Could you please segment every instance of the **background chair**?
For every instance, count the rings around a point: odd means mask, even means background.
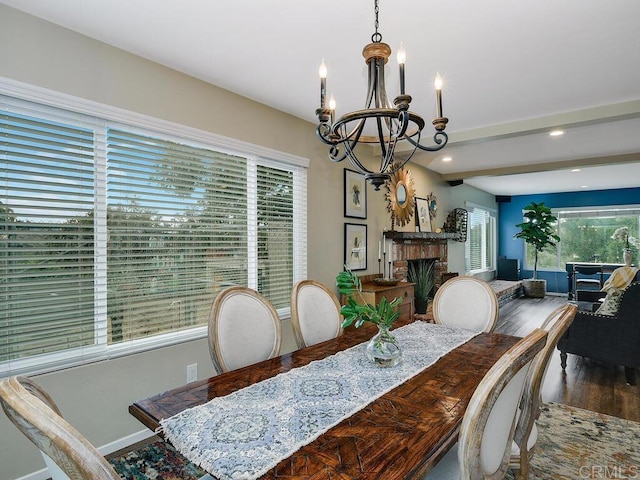
[[[449,325],[479,331],[489,332],[493,330],[497,321],[499,308],[496,294],[488,283],[478,278],[461,276],[447,280],[436,292],[433,303],[433,314],[435,323]]]
[[[573,322],[559,342],[557,347],[560,352],[562,369],[566,368],[568,352],[569,353],[625,367],[626,380],[629,385],[635,385],[635,368],[640,367],[640,323],[638,317],[640,310],[640,282],[634,282],[623,291],[618,309],[615,315],[604,315],[583,311],[578,311]]]
[[[547,340],[545,346],[536,356],[532,362],[526,378],[518,414],[518,420],[516,426],[509,465],[514,471],[518,471],[518,478],[524,480],[529,478],[529,467],[534,447],[537,441],[537,428],[535,422],[540,414],[540,407],[542,403],[541,391],[552,354],[559,340],[569,327],[575,316],[578,306],[568,303],[557,308],[549,314],[540,328],[547,332]]]
[[[53,480],[121,480],[121,478],[106,460],[73,426],[63,419],[57,406],[47,393],[36,384],[25,377],[11,377],[0,382],[0,402],[7,416],[25,436],[40,449]]]
[[[341,307],[336,297],[327,287],[320,283],[312,280],[303,280],[295,283],[291,296],[291,315],[293,331],[298,348],[304,348],[341,335],[343,331],[341,326],[342,320],[340,312]]]
[[[276,310],[266,298],[257,292],[249,288],[236,286],[225,289],[219,293],[213,303],[208,325],[208,338],[211,357],[216,371],[221,373],[265,360],[279,355],[282,341],[281,323]]]
[[[547,333],[540,329],[535,329],[532,333],[521,340],[504,354],[498,362],[489,370],[476,389],[465,412],[461,426],[458,442],[422,480],[452,480],[503,479],[508,469],[517,411],[524,383],[531,363],[535,356],[544,346]]]
[[[574,285],[573,289],[576,294],[576,298],[580,301],[581,292],[598,292],[602,287],[604,282],[603,273],[601,266],[591,265],[582,265],[578,264],[574,266],[574,273],[573,277]]]

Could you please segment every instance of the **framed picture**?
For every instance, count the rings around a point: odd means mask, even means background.
[[[432,232],[432,228],[430,211],[429,206],[429,199],[416,197],[415,199],[416,207],[416,216],[417,220],[418,228],[420,232]]]
[[[350,270],[366,270],[367,266],[367,226],[364,225],[345,223],[344,236],[344,263]]]
[[[349,217],[367,219],[367,210],[366,205],[367,201],[366,194],[366,183],[364,175],[351,170],[345,169],[344,172],[344,216]]]

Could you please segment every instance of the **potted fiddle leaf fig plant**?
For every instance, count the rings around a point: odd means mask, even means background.
[[[538,253],[549,246],[555,246],[560,241],[560,237],[555,233],[554,223],[558,220],[552,213],[551,209],[543,204],[544,202],[537,203],[532,201],[530,204],[524,207],[524,215],[525,221],[516,225],[521,230],[513,236],[523,239],[534,248],[534,259],[533,278],[529,279],[523,280],[523,288],[526,296],[538,298],[543,298],[546,293],[546,280],[537,278]]]
[[[398,297],[389,302],[385,297],[376,306],[366,302],[362,295],[362,284],[359,276],[345,266],[345,270],[339,273],[336,278],[336,284],[340,293],[346,297],[346,304],[342,306],[341,313],[344,318],[342,325],[343,329],[354,324],[357,329],[366,322],[374,323],[378,328],[378,333],[371,339],[366,348],[367,357],[378,366],[389,367],[396,365],[402,360],[402,354],[396,339],[390,332],[394,321],[398,318],[399,314],[397,307],[402,302],[402,298]]]

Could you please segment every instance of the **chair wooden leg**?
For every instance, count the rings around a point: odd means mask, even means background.
[[[634,386],[636,385],[635,374],[635,369],[636,368],[624,366],[625,370],[626,382],[629,385]]]
[[[522,453],[521,450],[520,461],[520,467],[517,473],[516,480],[529,480],[529,453],[527,452]]]

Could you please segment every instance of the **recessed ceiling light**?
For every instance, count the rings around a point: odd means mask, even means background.
[[[450,162],[452,159],[452,157],[446,156],[447,157],[443,157],[442,160],[444,162]]]
[[[562,130],[554,130],[549,133],[550,136],[559,136],[564,134],[564,131]]]
[[[581,188],[584,189],[588,188],[590,186],[586,185],[582,185]]]
[[[575,168],[570,171],[572,172],[578,172],[582,170],[579,168]]]

